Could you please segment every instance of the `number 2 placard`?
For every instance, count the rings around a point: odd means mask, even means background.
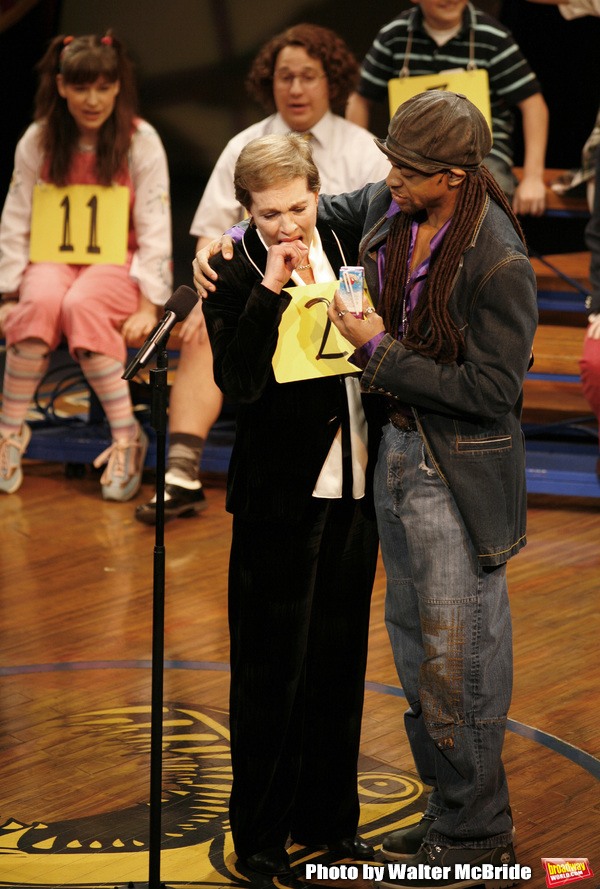
[[[39,184],[34,187],[30,244],[30,262],[52,262],[81,265],[101,263],[124,264],[127,256],[129,209],[129,189],[124,186],[105,187],[94,185],[74,185],[59,187],[49,184]]]
[[[352,346],[331,323],[327,315],[327,310],[340,283],[336,282],[287,288],[285,292],[291,296],[292,301],[283,314],[279,329],[278,341],[272,364],[277,382],[283,383],[339,374],[359,374],[359,369],[347,360],[354,350]]]

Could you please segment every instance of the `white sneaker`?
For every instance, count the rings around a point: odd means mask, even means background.
[[[93,465],[97,468],[105,463],[108,463],[101,477],[102,495],[105,500],[125,501],[129,500],[135,496],[140,488],[143,468],[148,446],[148,439],[141,425],[135,421],[138,428],[135,440],[113,441],[111,445],[95,459]]]
[[[23,422],[20,435],[16,434],[0,438],[0,492],[13,493],[19,489],[23,480],[23,474],[21,466],[22,457],[31,439],[31,430],[27,424]]]

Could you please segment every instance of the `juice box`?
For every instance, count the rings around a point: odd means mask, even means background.
[[[339,280],[340,284],[339,291],[341,297],[348,311],[359,318],[363,317],[364,268],[360,266],[342,266],[339,271]]]

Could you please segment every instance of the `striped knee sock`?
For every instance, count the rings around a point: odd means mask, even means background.
[[[99,399],[108,420],[113,440],[130,440],[136,438],[137,428],[133,415],[133,411],[128,382],[121,378],[124,371],[123,365],[112,357],[97,353],[81,352],[78,356],[83,374]]]
[[[46,344],[38,340],[27,340],[7,348],[2,403],[2,415],[0,419],[0,437],[7,437],[20,432],[26,414],[31,404],[37,387],[47,369],[49,362],[49,350]]]

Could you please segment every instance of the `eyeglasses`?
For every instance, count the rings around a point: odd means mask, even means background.
[[[299,81],[301,87],[309,90],[316,88],[320,80],[327,76],[324,74],[318,74],[309,72],[301,74],[294,74],[290,72],[282,71],[284,72],[275,72],[273,78],[275,84],[281,87],[288,89],[292,87],[295,80]]]

